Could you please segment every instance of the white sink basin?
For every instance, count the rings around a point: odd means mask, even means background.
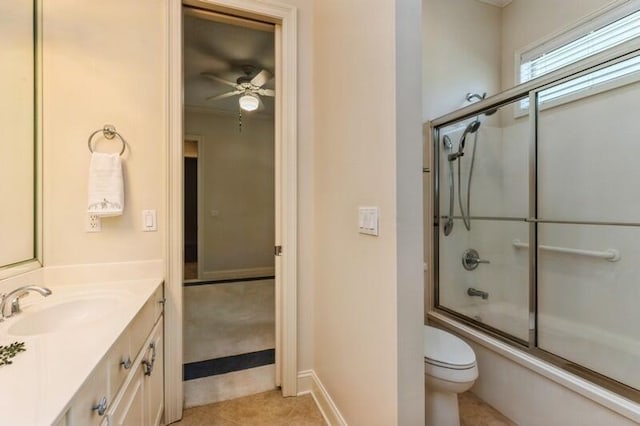
[[[122,298],[115,295],[101,295],[64,301],[62,300],[33,311],[20,313],[14,320],[15,322],[8,328],[8,333],[15,336],[22,336],[35,335],[56,332],[71,328],[85,325],[104,318],[116,310],[123,302]]]

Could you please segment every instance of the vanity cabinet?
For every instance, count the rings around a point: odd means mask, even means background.
[[[163,412],[163,367],[162,350],[163,344],[162,321],[158,321],[140,357],[136,361],[127,381],[109,409],[102,425],[119,426],[160,425]]]
[[[162,419],[164,404],[163,379],[163,312],[164,300],[161,284],[119,337],[73,398],[65,412],[61,414],[55,425],[66,426],[159,425]]]

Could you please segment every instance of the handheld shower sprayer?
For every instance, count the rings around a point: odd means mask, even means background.
[[[444,234],[449,235],[452,231],[453,227],[454,203],[455,190],[454,167],[453,163],[458,161],[458,198],[462,219],[466,229],[470,231],[470,205],[471,181],[478,139],[478,131],[481,125],[479,114],[475,120],[468,124],[464,130],[459,140],[457,152],[451,152],[453,148],[450,138],[446,135],[443,139],[444,146],[448,153],[446,157],[449,164],[449,214],[444,226]],[[473,134],[475,135],[468,178],[466,196],[466,209],[464,206],[462,198],[461,167],[461,158],[464,154],[467,137]],[[487,93],[479,94],[467,93],[466,98],[466,102],[475,102],[484,100]],[[492,109],[483,114],[487,116],[494,114],[498,109]]]
[[[466,137],[470,134],[473,134],[479,130],[481,124],[479,120],[475,120],[469,124],[464,130],[459,143],[458,147],[458,151],[455,153],[448,154],[447,158],[449,162],[453,162],[464,155],[464,150],[466,141]]]
[[[465,129],[463,133],[460,141],[458,151],[463,153],[465,145],[466,139],[466,138],[469,134],[473,134],[479,130],[480,126],[480,121],[476,119],[468,125]]]

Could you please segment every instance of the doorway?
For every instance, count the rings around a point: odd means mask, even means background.
[[[169,191],[167,201],[167,230],[165,244],[167,263],[165,278],[165,293],[167,300],[165,307],[165,422],[170,423],[181,418],[183,407],[183,283],[184,251],[183,240],[183,147],[184,143],[182,41],[183,27],[182,4],[275,24],[275,38],[276,68],[280,70],[276,75],[276,87],[280,88],[275,97],[275,129],[276,219],[275,241],[281,252],[275,258],[276,280],[275,286],[276,314],[276,384],[280,386],[283,396],[295,396],[297,392],[297,234],[297,17],[297,9],[293,6],[267,1],[241,0],[171,0],[167,2],[168,12],[169,43],[168,60],[168,110],[169,136],[166,160]]]
[[[185,407],[196,406],[244,396],[276,388],[275,261],[274,255],[276,218],[275,195],[275,25],[185,6],[183,10],[184,118],[185,141],[184,150],[184,312],[183,335]]]
[[[202,229],[201,218],[198,212],[202,209],[199,203],[203,201],[203,196],[200,192],[203,188],[202,178],[201,174],[202,170],[199,160],[199,154],[202,144],[202,137],[195,135],[186,135],[184,141],[184,146],[183,150],[184,158],[184,233],[184,278],[185,282],[191,280],[197,279],[201,273],[198,268],[198,253],[202,251],[201,244],[203,239],[199,237],[198,228]]]

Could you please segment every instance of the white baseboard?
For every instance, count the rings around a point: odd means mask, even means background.
[[[346,426],[347,423],[339,411],[336,405],[319,379],[313,370],[306,370],[298,373],[297,383],[298,395],[311,394],[328,425],[333,426]]]
[[[212,280],[237,279],[270,276],[275,276],[275,267],[258,267],[256,268],[249,268],[229,270],[213,271],[203,271],[203,276],[199,279],[204,280]]]

